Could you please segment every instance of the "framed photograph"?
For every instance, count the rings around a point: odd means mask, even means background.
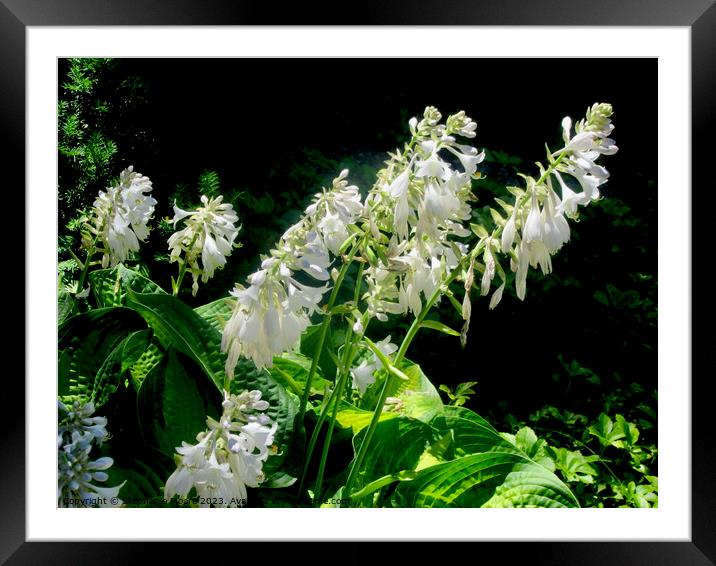
[[[26,191],[26,387],[11,382],[8,398],[25,398],[24,417],[8,419],[3,556],[10,564],[123,562],[155,541],[168,555],[205,558],[204,547],[173,542],[338,542],[357,559],[404,553],[405,546],[371,542],[492,542],[504,553],[545,563],[710,564],[715,560],[713,457],[707,449],[706,380],[692,368],[691,258],[702,258],[691,235],[692,187],[705,186],[714,86],[712,63],[716,9],[704,2],[680,6],[621,6],[598,14],[560,7],[536,15],[525,5],[453,6],[406,15],[390,6],[358,18],[309,12],[272,14],[264,7],[153,5],[151,10],[126,2],[88,11],[81,3],[5,2],[0,8],[3,48],[3,121],[11,143],[5,155]],[[262,557],[265,545],[244,545],[241,550]]]

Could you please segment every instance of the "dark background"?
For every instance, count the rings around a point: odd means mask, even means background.
[[[294,191],[303,203],[321,186],[305,186],[295,167],[306,167],[306,151],[326,157],[307,163],[325,186],[347,160],[377,171],[386,155],[408,138],[407,120],[431,104],[447,115],[463,109],[479,124],[474,145],[522,157],[522,171],[535,175],[534,161],[545,159],[544,143],[555,149],[561,142],[561,119],[568,114],[576,122],[593,102],[610,102],[614,108],[614,135],[620,152],[603,160],[612,178],[601,190],[607,198],[593,206],[572,227],[572,241],[553,259],[554,275],[531,274],[524,304],[509,290],[497,310],[488,312],[486,301],[475,302],[467,348],[461,349],[459,340],[424,330],[408,353],[437,385],[477,380],[477,393],[467,405],[498,422],[512,414],[522,419],[546,404],[596,417],[603,409],[604,388],[633,383],[648,390],[656,388],[656,321],[624,301],[601,302],[594,297],[610,285],[651,297],[656,317],[656,201],[657,61],[653,59],[258,59],[122,59],[113,72],[118,76],[136,75],[144,82],[146,97],[129,109],[141,131],[128,128],[120,142],[121,167],[131,164],[154,181],[154,195],[160,202],[157,217],[172,215],[168,201],[177,185],[194,183],[203,170],[218,171],[224,187],[239,188],[255,196]],[[195,300],[200,303],[215,299],[259,265],[258,253],[266,253],[275,241],[262,239],[236,252],[227,268]],[[273,220],[235,202],[240,214],[244,240]],[[558,356],[577,361],[600,377],[602,389],[568,375]],[[492,195],[475,185],[481,205],[492,203]],[[450,309],[443,309],[445,322],[460,326]],[[488,177],[505,174],[486,165]],[[651,276],[651,282],[640,282],[636,274]],[[613,209],[617,199],[628,209]],[[375,332],[379,339],[392,329]],[[60,60],[60,78],[66,63]]]

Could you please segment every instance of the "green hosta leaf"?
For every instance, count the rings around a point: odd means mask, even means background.
[[[223,332],[224,327],[230,318],[233,311],[235,300],[229,297],[225,297],[196,308],[193,310],[220,333]]]
[[[284,353],[279,357],[275,357],[273,361],[274,366],[268,369],[272,377],[287,389],[300,397],[304,391],[312,360],[299,354],[289,353]],[[323,394],[326,388],[333,384],[325,379],[318,372],[312,377],[311,388],[311,394]]]
[[[403,507],[578,507],[577,501],[566,485],[550,472],[521,454],[505,452],[489,452],[470,455],[448,462],[427,468],[419,472],[413,480],[399,484],[393,497],[394,504]]]
[[[149,348],[151,337],[151,330],[142,330],[130,334],[124,342],[121,354],[121,372],[123,373],[135,364]]]
[[[161,506],[163,501],[163,488],[166,480],[176,468],[172,458],[158,451],[147,448],[141,448],[133,453],[131,459],[125,457],[115,458],[113,464],[107,471],[109,477],[104,486],[115,486],[125,482],[119,493],[119,498],[123,500],[126,507],[154,507]]]
[[[60,358],[59,387],[58,394],[65,401],[81,400],[85,402],[91,399],[104,399],[115,388],[121,373],[121,355],[124,342],[130,334],[145,327],[144,322],[132,310],[122,307],[97,309],[68,318],[58,329],[58,349],[61,353]],[[118,366],[115,372],[114,363]]]
[[[240,359],[235,370],[235,377],[231,383],[231,392],[237,394],[247,390],[258,390],[262,392],[262,398],[269,403],[269,409],[265,412],[278,424],[274,442],[276,449],[276,454],[269,457],[263,466],[267,479],[261,486],[266,487],[286,487],[295,481],[301,463],[295,460],[302,453],[298,444],[300,440],[296,433],[299,401],[297,396],[290,393],[280,384],[264,369],[260,370],[249,360]]]
[[[139,293],[152,293],[165,294],[167,293],[151,280],[128,268],[120,263],[115,268],[94,271],[89,274],[89,278],[94,297],[99,307],[117,306],[126,304],[127,289]]]
[[[139,390],[144,380],[149,374],[163,359],[165,355],[164,351],[160,346],[156,338],[152,338],[146,349],[132,365],[129,369],[131,378],[136,390]]]
[[[124,338],[112,351],[105,359],[96,374],[92,388],[92,392],[90,398],[97,409],[108,401],[110,395],[116,391],[121,382],[123,371],[122,367],[124,362],[123,355],[127,343],[134,334],[134,332]]]
[[[357,479],[356,490],[367,487],[381,478],[379,484],[363,490],[366,495],[388,484],[385,477],[390,477],[394,481],[409,479],[415,476],[414,471],[421,463],[421,459],[428,451],[433,444],[437,444],[440,440],[438,432],[430,426],[418,420],[404,417],[398,417],[379,422],[375,430],[371,443],[371,449],[367,452],[362,469]],[[356,454],[368,429],[364,429],[352,439]],[[358,504],[373,506],[373,499],[365,498]]]
[[[421,456],[431,445],[439,440],[438,432],[430,426],[418,420],[404,417],[399,417],[386,420],[378,423],[374,433],[370,448],[364,461],[361,476],[365,484],[379,477],[403,470],[413,470],[417,465]],[[353,438],[354,450],[358,450],[367,430],[364,429]]]
[[[443,411],[443,403],[437,390],[418,365],[406,360],[400,365],[400,369],[410,379],[406,381],[393,378],[389,388],[388,397],[393,401],[392,407],[399,415],[413,418],[427,423]],[[369,393],[380,392],[383,383],[379,383],[370,389]],[[362,406],[367,409],[366,404],[374,401],[367,395]]]
[[[58,324],[60,324],[66,320],[71,314],[75,304],[75,299],[66,289],[62,288],[58,291]]]
[[[171,457],[175,452],[175,448],[181,446],[183,441],[194,444],[198,433],[206,429],[206,420],[207,414],[218,419],[221,400],[220,396],[202,372],[186,357],[169,348],[165,359],[151,371],[143,383],[138,393],[139,413],[145,435],[153,440],[153,444],[165,454]]]
[[[403,477],[392,498],[393,505],[411,507],[578,507],[576,499],[566,485],[544,466],[532,460],[514,444],[502,436],[484,419],[466,408],[449,406],[429,423],[440,437],[422,456],[414,477]],[[518,442],[539,455],[541,448],[527,432],[523,430]]]
[[[577,451],[570,451],[564,448],[550,448],[556,468],[561,474],[567,482],[579,482],[591,485],[599,474],[599,472],[591,463],[599,460],[598,456],[592,456],[586,457]]]
[[[504,438],[485,420],[475,413],[463,407],[455,407],[449,406],[444,408],[444,412],[431,421],[431,425],[442,433],[449,433],[452,437],[455,457],[493,451],[521,453],[511,442]]]
[[[351,428],[354,435],[369,425],[373,416],[373,412],[358,408],[348,402],[341,400],[336,416],[336,420],[339,425],[344,428]],[[379,422],[391,419],[398,417],[397,412],[387,411],[384,410],[379,417]]]
[[[178,299],[169,295],[135,293],[130,290],[127,297],[128,306],[142,315],[164,347],[171,346],[195,360],[220,391],[223,390],[225,371],[224,367],[225,357],[221,351],[221,334],[193,310]]]

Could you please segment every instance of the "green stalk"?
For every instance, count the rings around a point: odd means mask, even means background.
[[[301,493],[303,488],[308,467],[322,426],[332,402],[334,401],[340,389],[339,387],[335,387],[328,400],[322,409],[310,439],[299,483],[299,493]],[[358,303],[360,288],[362,281],[362,274],[365,266],[361,264],[359,270],[357,280],[356,289],[354,293],[354,305]],[[349,358],[347,363],[341,363],[341,372],[343,372],[343,368],[349,367],[355,354]],[[347,338],[345,344],[347,349],[352,333],[352,326],[350,326],[347,334]],[[337,405],[339,400],[335,400]]]
[[[443,292],[443,287],[447,288],[458,277],[470,256],[476,256],[485,246],[486,238],[482,238],[476,245],[472,252],[464,256],[445,282],[436,289],[410,327],[394,359],[393,365],[398,366],[403,359],[409,346],[419,330],[423,321],[434,304]],[[389,386],[395,374],[391,373],[386,379],[366,435],[364,438],[350,472],[344,490],[344,495],[349,498],[356,477],[362,465],[373,435],[383,410]],[[541,176],[535,184],[540,185],[564,158],[567,152],[563,151]],[[499,225],[492,233],[490,237],[495,238],[499,237],[504,227]]]
[[[179,274],[176,282],[173,282],[173,296],[177,296],[180,290],[181,284],[186,272],[186,261],[182,260],[182,264],[180,268]]]
[[[339,389],[336,386],[331,393],[328,400],[323,407],[320,414],[315,427],[311,436],[304,460],[303,466],[299,482],[299,486],[298,490],[299,494],[302,492],[311,458],[316,445],[319,433],[323,423],[325,420],[329,409],[334,400],[338,403],[337,397]]]
[[[187,267],[186,257],[180,261],[182,262],[179,272],[178,278],[176,282],[172,281],[172,292],[173,296],[177,296],[179,292],[181,285],[183,279],[185,275]],[[188,246],[185,250],[185,252],[192,249],[199,235],[197,231],[194,235],[192,240]]]
[[[355,481],[357,474],[361,467],[365,458],[367,451],[376,428],[388,395],[389,386],[395,377],[391,371],[386,378],[382,390],[367,431],[359,449],[358,455],[354,461],[349,473],[344,490],[344,495],[347,499],[351,497],[351,490]]]
[[[334,391],[339,393],[334,403],[332,416],[329,422],[326,436],[321,456],[318,473],[314,490],[316,500],[320,501],[321,490],[324,473],[340,402],[340,398],[345,390],[347,378],[350,372],[350,368],[357,352],[357,344],[364,335],[370,320],[365,320],[364,325],[363,332],[358,336],[358,340],[353,340],[353,332],[352,325],[349,326],[346,340],[344,344],[344,356],[341,364],[339,380]],[[357,306],[360,295],[364,265],[361,263],[357,276],[354,294],[353,304]],[[317,424],[317,426],[312,436],[317,438],[317,434],[320,430],[322,422]],[[307,458],[306,469],[312,453],[309,452]]]
[[[339,290],[350,266],[363,240],[363,238],[352,247],[352,248],[340,271],[327,304],[325,317],[322,324],[320,332],[319,339],[306,382],[305,389],[301,400],[299,412],[299,421],[303,422],[310,392],[311,383],[317,369],[319,359],[322,352],[325,340],[330,323],[333,308],[338,295]]]
[[[87,251],[87,256],[85,261],[79,278],[77,284],[77,293],[81,293],[84,289],[84,284],[88,274],[91,263],[91,258],[96,252],[96,245],[98,238],[96,234],[90,247]],[[79,311],[79,302],[75,299],[73,306],[73,312]]]

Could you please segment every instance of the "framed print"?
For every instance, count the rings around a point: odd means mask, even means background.
[[[701,258],[690,222],[710,147],[714,8],[707,2],[681,6],[618,7],[589,17],[573,7],[535,15],[525,5],[426,7],[420,16],[387,6],[353,21],[331,12],[271,15],[262,7],[121,4],[88,11],[78,3],[6,3],[1,8],[5,52],[3,121],[11,143],[5,155],[26,191],[26,389],[8,379],[9,398],[24,398],[25,432],[16,414],[8,424],[3,553],[9,564],[119,562],[156,541],[164,554],[198,557],[205,547],[175,542],[234,542],[258,558],[271,542],[318,542],[361,559],[411,548],[373,542],[490,542],[504,552],[546,563],[712,563],[715,559],[713,457],[707,449],[706,379],[692,369],[691,290],[691,258]]]

